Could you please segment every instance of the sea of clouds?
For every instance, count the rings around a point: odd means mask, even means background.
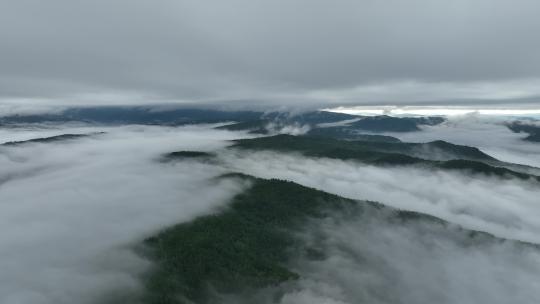
[[[0,304],[92,303],[103,301],[108,297],[133,296],[141,289],[139,277],[150,265],[133,251],[133,247],[147,237],[166,227],[216,210],[246,186],[230,180],[215,181],[211,178],[223,173],[223,168],[192,162],[166,163],[158,161],[163,153],[180,150],[194,150],[211,151],[226,146],[228,139],[237,138],[243,134],[215,130],[210,126],[164,127],[148,126],[93,127],[91,126],[29,126],[13,129],[1,129],[2,142],[57,135],[65,133],[82,134],[103,131],[107,133],[74,140],[43,144],[28,144],[9,147],[0,145],[0,292]]]
[[[412,167],[377,167],[356,162],[263,151],[241,151],[228,148],[229,140],[251,136],[245,133],[216,130],[214,125],[173,127],[159,126],[95,126],[79,124],[61,125],[32,125],[0,128],[0,143],[66,134],[86,134],[106,132],[72,140],[0,147],[0,302],[8,304],[31,303],[102,303],[111,298],[134,302],[142,288],[140,277],[152,266],[133,250],[145,238],[170,225],[191,220],[200,215],[215,212],[248,186],[233,180],[217,180],[212,178],[226,172],[237,171],[265,178],[281,178],[350,198],[377,201],[392,207],[429,214],[466,228],[490,233],[507,241],[464,246],[463,231],[456,227],[417,223],[401,224],[391,223],[383,216],[334,218],[308,226],[300,236],[306,243],[316,242],[327,258],[316,261],[294,258],[290,266],[302,276],[301,280],[263,291],[256,296],[259,303],[394,303],[539,303],[540,254],[536,248],[518,244],[516,240],[540,244],[540,185],[532,181],[472,175],[457,171],[430,170]],[[454,143],[475,146],[498,159],[540,167],[540,145],[523,141],[524,134],[512,133],[499,121],[466,117],[452,120],[438,126],[426,127],[420,132],[390,134],[406,141],[423,142],[441,139]],[[162,162],[164,153],[181,150],[217,152],[219,162],[203,163],[192,161]],[[245,298],[234,298],[239,303]]]

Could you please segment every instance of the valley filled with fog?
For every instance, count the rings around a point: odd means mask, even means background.
[[[211,178],[224,172],[223,168],[195,163],[180,163],[173,166],[159,162],[160,156],[166,152],[177,149],[213,150],[226,146],[226,140],[242,135],[212,130],[211,126],[172,128],[157,126],[130,126],[108,127],[76,126],[32,126],[1,131],[8,140],[21,140],[67,133],[108,132],[72,141],[47,144],[30,144],[0,148],[0,222],[2,233],[0,237],[0,301],[4,303],[94,303],[96,299],[117,292],[132,292],[141,286],[135,277],[148,267],[148,262],[136,256],[131,247],[145,237],[163,228],[215,210],[225,205],[228,200],[246,186],[232,181],[212,182]]]
[[[537,143],[524,141],[522,139],[526,137],[526,133],[516,133],[510,132],[504,124],[506,118],[474,115],[469,115],[454,117],[444,124],[436,126],[427,126],[423,128],[422,132],[399,134],[389,132],[388,135],[395,136],[406,142],[423,142],[435,140],[445,140],[453,143],[477,147],[488,154],[498,159],[514,163],[540,167],[540,156]]]
[[[540,299],[540,178],[540,143],[523,140],[525,134],[512,132],[503,120],[479,116],[456,117],[434,122],[418,121],[418,130],[404,132],[342,129],[365,118],[337,117],[325,113],[282,117],[278,115],[259,122],[236,126],[231,120],[218,123],[163,124],[72,122],[7,123],[0,128],[0,222],[0,302],[8,304],[23,303],[108,303],[118,301],[137,303],[458,303],[537,303]],[[292,273],[271,282],[231,291],[220,286],[209,265],[206,270],[212,279],[200,284],[211,294],[201,297],[173,288],[175,297],[157,300],[149,280],[164,260],[144,253],[146,244],[161,232],[166,241],[169,233],[182,233],[183,240],[211,228],[191,228],[198,219],[218,220],[231,212],[251,215],[249,208],[233,203],[246,195],[256,200],[279,203],[263,196],[264,191],[271,196],[283,192],[284,198],[304,204],[327,199],[324,192],[355,207],[342,209],[331,204],[302,214],[302,208],[295,209],[295,220],[284,221],[277,235],[284,231],[296,244],[282,252],[287,256],[277,264]],[[256,138],[292,141],[311,140],[318,145],[335,145],[341,147],[312,153],[310,147],[297,150],[280,143],[259,147]],[[463,167],[450,168],[453,153],[471,155]],[[426,143],[438,140],[450,143],[432,146],[411,146],[406,143]],[[270,189],[251,193],[276,179],[293,184],[272,184]],[[275,218],[262,217],[258,225],[274,225]],[[216,278],[227,278],[226,270],[236,266],[223,266]],[[393,149],[391,153],[386,150],[346,150],[349,146],[353,149]],[[382,155],[379,159],[364,158],[373,154]],[[167,242],[153,250],[165,250]],[[310,122],[321,115],[325,121]],[[206,261],[202,253],[198,261]]]

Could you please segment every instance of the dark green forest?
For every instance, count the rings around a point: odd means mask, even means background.
[[[447,227],[448,223],[435,217],[419,213],[394,209],[374,202],[350,200],[288,181],[259,179],[241,174],[228,174],[217,178],[248,179],[251,183],[249,189],[233,198],[228,207],[210,215],[200,217],[190,222],[173,226],[145,240],[141,254],[155,263],[155,267],[145,278],[146,291],[142,302],[156,304],[203,303],[217,303],[220,295],[248,293],[255,290],[299,279],[300,275],[289,267],[291,258],[316,260],[325,259],[325,253],[304,243],[297,233],[302,231],[306,224],[326,218],[343,216],[360,221],[374,218],[401,226],[409,222],[414,224],[425,223]],[[490,234],[460,228],[462,246],[477,246],[486,242],[502,242]]]
[[[259,288],[299,278],[297,274],[286,267],[290,250],[297,251],[299,245],[292,232],[301,228],[302,223],[309,218],[325,217],[329,211],[353,207],[357,202],[295,184],[287,181],[257,179],[239,174],[233,174],[219,178],[248,178],[253,184],[248,191],[238,195],[233,199],[228,208],[216,214],[198,218],[191,222],[172,227],[145,241],[151,259],[157,262],[158,266],[147,279],[148,292],[145,299],[147,303],[188,303],[192,301],[203,303],[211,300],[211,290],[222,293],[239,292],[247,288]]]

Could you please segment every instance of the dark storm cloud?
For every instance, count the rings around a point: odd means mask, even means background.
[[[455,1],[429,0],[349,1],[249,1],[245,0],[221,1],[132,1],[0,0],[0,97],[7,101],[54,100],[66,103],[115,103],[244,99],[328,102],[425,101],[424,92],[433,100],[464,99],[514,99],[540,95],[537,85],[540,81],[540,40],[535,39],[540,26],[537,16],[540,2],[531,0],[505,1],[501,0]],[[408,94],[399,98],[399,91],[405,88]]]

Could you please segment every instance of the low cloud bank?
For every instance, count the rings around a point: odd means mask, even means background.
[[[528,135],[524,133],[515,133],[508,129],[504,122],[504,117],[488,117],[480,115],[466,115],[464,116],[449,117],[445,123],[434,126],[422,126],[422,132],[394,133],[384,133],[398,138],[403,141],[410,142],[424,142],[436,140],[444,140],[452,143],[477,147],[486,153],[500,160],[520,164],[532,166],[540,168],[540,144],[536,143],[527,142],[522,139]]]
[[[265,129],[267,130],[270,135],[283,134],[296,135],[302,135],[306,133],[311,129],[309,125],[305,124],[304,125],[297,123],[284,124],[271,122],[265,125]]]
[[[540,253],[536,249],[522,246],[513,242],[493,242],[476,239],[472,240],[462,231],[456,228],[422,222],[391,223],[383,216],[368,213],[359,218],[331,218],[315,222],[305,230],[303,237],[307,244],[322,254],[320,258],[314,259],[297,259],[292,263],[301,277],[299,281],[262,291],[248,299],[260,303],[273,303],[276,298],[280,304],[300,304],[405,303],[427,304],[432,303],[495,303],[500,304],[513,303],[534,304],[540,301],[540,286],[537,279],[540,272]],[[249,302],[236,299],[235,303]]]
[[[472,177],[462,173],[453,171],[449,172],[407,167],[377,167],[350,161],[307,157],[295,154],[284,154],[268,152],[238,151],[234,150],[221,153],[222,161],[233,170],[238,170],[253,175],[265,178],[279,178],[293,181],[303,185],[319,189],[349,198],[377,201],[400,209],[416,211],[429,214],[463,226],[470,229],[488,232],[500,237],[540,243],[540,207],[538,203],[540,188],[537,183],[519,180],[507,180],[478,176]]]
[[[31,144],[14,147],[0,147],[0,240],[0,302],[5,304],[26,303],[90,303],[105,301],[109,296],[128,300],[141,290],[138,275],[148,269],[149,264],[135,254],[132,247],[144,238],[167,226],[191,219],[198,215],[214,211],[243,189],[243,185],[227,180],[211,181],[211,177],[225,172],[222,168],[193,162],[161,163],[155,160],[163,153],[178,150],[196,150],[211,151],[228,145],[225,140],[240,137],[240,133],[214,130],[207,126],[196,126],[176,128],[149,126],[102,127],[58,127],[2,130],[3,134],[11,134],[1,140],[17,140],[67,133],[107,131],[100,136],[48,144]]]

